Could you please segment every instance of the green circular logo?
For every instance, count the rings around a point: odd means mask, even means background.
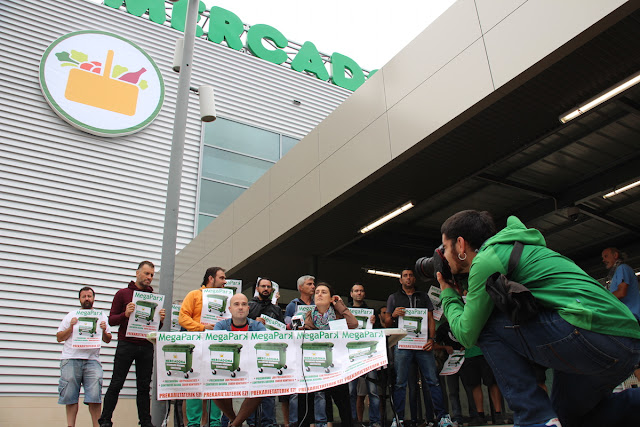
[[[81,31],[68,34],[54,41],[45,51],[40,64],[40,84],[45,98],[51,107],[61,118],[80,130],[99,136],[115,136],[132,134],[148,126],[155,118],[162,107],[164,96],[164,83],[161,73],[152,58],[136,44],[117,35],[99,31]]]

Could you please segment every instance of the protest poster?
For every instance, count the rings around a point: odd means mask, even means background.
[[[71,338],[71,342],[72,348],[83,349],[100,348],[102,341],[102,334],[103,330],[100,326],[101,322],[107,322],[108,320],[106,316],[102,311],[93,309],[83,310],[82,309],[76,311],[73,317],[77,318],[77,322],[74,326]]]
[[[296,316],[300,316],[302,321],[302,326],[304,326],[305,319],[306,317],[306,313],[312,311],[315,307],[315,305],[297,305],[296,307],[296,311],[294,315],[294,317]]]
[[[224,286],[225,289],[229,289],[233,290],[234,294],[241,293],[242,291],[242,280],[236,279],[226,279],[226,283]]]
[[[265,315],[263,315],[259,316],[265,320],[265,325],[268,330],[286,330],[286,326],[284,323]]]
[[[434,307],[433,316],[435,320],[440,320],[443,314],[442,302],[440,296],[442,290],[438,287],[432,285],[428,291],[428,295]]]
[[[147,292],[134,291],[132,302],[135,304],[135,308],[129,319],[126,332],[126,337],[131,337],[146,338],[149,333],[158,331],[160,324],[160,311],[163,307],[164,295],[155,294]]]
[[[440,373],[440,375],[452,375],[458,372],[464,362],[465,358],[465,350],[454,350],[452,354],[450,354],[448,358],[445,362],[443,368]]]
[[[159,332],[156,341],[158,399],[170,399],[201,398],[203,393],[204,364],[202,359],[203,349],[203,337],[200,333],[176,332]]]
[[[158,400],[182,398],[219,398],[252,397],[272,395],[285,395],[319,390],[348,382],[370,371],[387,364],[386,340],[383,330],[310,331],[290,331],[275,330],[255,332],[211,331],[199,332],[160,332],[157,339],[158,385]]]
[[[279,285],[274,281],[270,280],[272,285],[272,291],[270,295],[271,301],[272,304],[277,305],[278,298],[279,294]],[[256,282],[255,292],[254,290],[254,297],[255,297],[259,296],[257,288],[258,283],[263,279],[259,276]]]
[[[398,342],[398,348],[402,349],[421,350],[427,342],[428,336],[428,309],[424,308],[405,308],[405,316],[400,316],[399,319],[398,327],[407,331],[407,335]]]
[[[373,324],[370,320],[374,313],[374,309],[364,308],[357,308],[349,308],[349,310],[354,316],[358,322],[358,326],[357,329],[373,329]]]
[[[231,317],[229,310],[229,301],[234,294],[233,289],[223,288],[206,288],[202,290],[202,297],[203,299],[201,315],[201,323],[214,325],[220,320]]]
[[[172,304],[171,315],[171,325],[170,330],[173,331],[180,331],[179,318],[179,314],[181,306],[180,304]]]

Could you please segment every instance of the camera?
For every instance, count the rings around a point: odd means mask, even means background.
[[[441,273],[446,282],[453,282],[453,275],[447,260],[445,259],[443,245],[441,245],[435,249],[432,257],[424,257],[420,258],[416,261],[414,270],[417,278],[422,281],[426,281],[432,278],[437,279],[437,272]]]
[[[291,325],[293,330],[299,330],[303,328],[304,322],[303,317],[299,315],[297,315],[292,317]]]

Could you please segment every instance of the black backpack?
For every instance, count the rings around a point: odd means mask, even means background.
[[[509,277],[513,272],[517,266],[520,260],[524,246],[522,242],[515,242],[509,259],[507,275],[496,272],[489,277],[486,282],[486,290],[493,301],[497,309],[507,314],[515,326],[525,322],[536,316],[541,311],[541,306],[535,299],[527,287],[517,282],[510,280]]]

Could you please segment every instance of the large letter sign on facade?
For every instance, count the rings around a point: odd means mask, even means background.
[[[247,34],[247,46],[251,53],[260,58],[278,65],[284,63],[287,59],[287,54],[281,49],[287,47],[288,41],[282,33],[273,27],[263,24],[252,25]],[[272,41],[279,49],[272,50],[264,47],[262,43],[263,38],[264,39]]]
[[[240,38],[244,31],[244,25],[238,16],[228,10],[218,7],[212,7],[210,11],[210,19],[208,36],[209,40],[219,44],[224,40],[230,48],[240,51],[243,47],[243,44]]]
[[[362,85],[365,81],[365,77],[363,71],[353,59],[336,52],[331,55],[332,79],[335,85],[354,91]],[[345,72],[347,69],[351,75],[351,77],[346,77]]]
[[[171,17],[171,27],[179,31],[184,32],[186,19],[188,0],[180,0],[173,5]],[[197,16],[197,22],[199,22],[201,18],[201,14],[206,10],[206,6],[204,2],[200,0],[199,4]],[[204,33],[203,29],[200,25],[196,25],[196,37],[201,37]]]
[[[45,98],[53,110],[64,120],[81,130],[99,136],[115,136],[131,134],[143,129],[153,121],[162,107],[164,96],[164,82],[158,67],[150,56],[134,43],[114,34],[97,31],[80,31],[65,35],[52,43],[45,52],[40,63],[40,85]]]
[[[313,43],[308,41],[303,44],[298,53],[292,61],[291,64],[291,68],[300,72],[307,72],[315,74],[318,79],[325,81],[329,79],[329,75],[322,61],[322,59],[317,49]]]
[[[125,3],[127,12],[135,16],[141,17],[148,12],[150,21],[161,24],[166,21],[166,13],[164,0],[104,0],[105,7],[106,6],[117,9],[121,7]]]

